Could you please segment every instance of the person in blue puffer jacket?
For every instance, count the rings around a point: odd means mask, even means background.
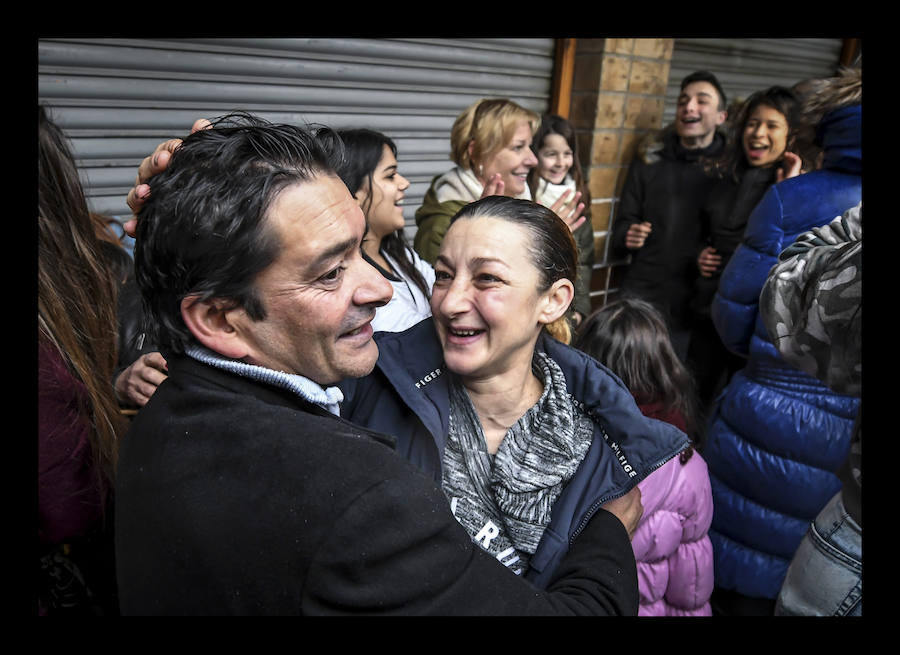
[[[742,242],[723,273],[712,307],[713,323],[727,348],[749,359],[716,400],[709,422],[707,440],[703,455],[709,466],[715,510],[710,536],[714,547],[716,586],[712,601],[714,614],[771,614],[787,568],[811,521],[842,486],[837,474],[848,452],[859,399],[835,393],[818,380],[785,363],[773,345],[759,316],[759,294],[781,251],[804,232],[827,223],[861,200],[861,71],[853,69],[813,85],[815,92],[804,99],[804,112],[816,127],[816,141],[823,151],[821,168],[771,186],[751,215]]]

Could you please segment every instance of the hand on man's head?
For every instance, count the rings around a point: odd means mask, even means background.
[[[171,139],[159,144],[151,155],[143,159],[139,167],[134,186],[129,192],[126,201],[132,212],[132,218],[124,223],[124,230],[131,237],[135,237],[137,226],[137,216],[150,194],[150,188],[147,182],[154,176],[164,171],[167,167],[172,155],[182,142],[182,139]],[[206,119],[199,119],[194,122],[191,130],[192,134],[199,130],[211,128],[211,122]]]

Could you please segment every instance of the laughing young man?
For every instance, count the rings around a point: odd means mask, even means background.
[[[724,146],[724,137],[717,131],[726,119],[726,96],[713,73],[698,70],[682,80],[674,124],[643,144],[631,165],[622,191],[611,239],[612,252],[618,256],[631,255],[631,262],[622,281],[622,293],[639,297],[656,305],[666,318],[676,352],[685,360],[690,332],[688,304],[694,279],[697,275],[696,257],[701,247],[701,228],[699,212],[711,186],[711,179],[702,171],[701,158],[719,156]]]

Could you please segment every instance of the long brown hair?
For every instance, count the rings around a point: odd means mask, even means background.
[[[627,297],[612,302],[597,310],[580,325],[573,345],[602,363],[620,378],[632,394],[643,402],[658,402],[668,409],[677,410],[685,420],[688,433],[696,444],[702,437],[697,420],[697,409],[692,376],[674,352],[665,322],[659,312],[649,303],[643,300]]]
[[[114,394],[112,377],[117,358],[116,283],[104,262],[70,148],[63,133],[39,105],[38,112],[38,216],[39,238],[38,265],[38,321],[39,339],[56,347],[72,372],[85,385],[91,406],[91,446],[98,470],[110,482],[114,477],[118,438],[125,425]]]
[[[336,133],[342,142],[344,155],[336,171],[355,198],[361,190],[369,193],[363,211],[367,218],[373,201],[374,172],[381,160],[384,146],[388,147],[392,154],[397,157],[398,151],[394,141],[382,133],[366,128],[340,130]],[[384,237],[381,242],[381,249],[391,257],[404,276],[413,282],[422,292],[427,299],[431,297],[431,288],[417,267],[411,261],[409,253],[410,249],[402,228]],[[330,146],[329,142],[322,140]]]
[[[803,122],[800,112],[799,100],[792,90],[781,86],[773,86],[753,93],[741,103],[729,119],[726,148],[717,159],[703,161],[706,171],[718,177],[730,176],[735,182],[739,182],[744,173],[750,166],[743,148],[743,134],[747,123],[758,106],[765,106],[779,112],[784,117],[788,127],[786,150],[791,150]],[[809,170],[812,162],[803,161],[803,170]]]

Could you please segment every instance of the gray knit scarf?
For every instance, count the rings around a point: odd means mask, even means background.
[[[543,353],[536,352],[532,365],[533,373],[545,383],[541,398],[511,427],[495,455],[488,454],[481,424],[465,389],[455,376],[450,376],[450,410],[448,439],[443,458],[442,486],[457,519],[480,546],[518,574],[524,572],[550,520],[553,505],[566,483],[576,471],[592,441],[593,423],[579,408],[568,393],[564,376],[559,366]]]

